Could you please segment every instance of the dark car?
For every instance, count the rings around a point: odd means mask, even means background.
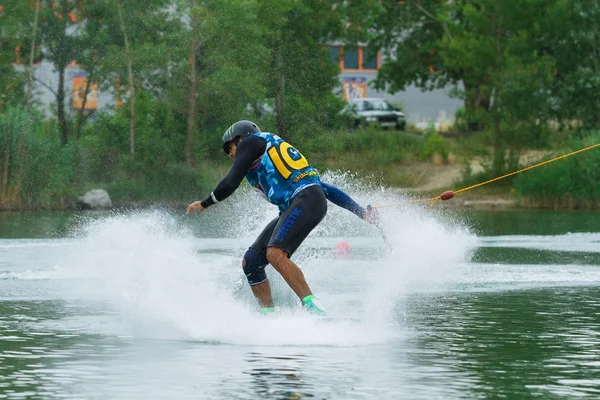
[[[367,125],[377,125],[383,129],[394,128],[398,130],[404,130],[406,125],[406,120],[404,114],[390,104],[387,100],[380,98],[363,98],[350,100],[348,104],[343,111],[352,118],[355,127]]]

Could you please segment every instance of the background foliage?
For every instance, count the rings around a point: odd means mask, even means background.
[[[221,152],[220,135],[234,121],[245,118],[255,120],[264,130],[275,131],[311,155],[321,169],[340,160],[390,171],[390,165],[422,161],[438,154],[446,161],[452,146],[433,129],[406,135],[368,130],[349,132],[340,111],[344,105],[339,96],[339,66],[328,61],[327,45],[333,42],[351,47],[363,43],[371,51],[381,51],[383,63],[375,84],[393,93],[413,84],[425,90],[452,87],[454,95],[464,100],[456,128],[473,136],[479,152],[490,152],[491,162],[485,173],[490,177],[518,168],[520,152],[528,148],[553,148],[558,152],[599,138],[592,132],[600,127],[600,4],[594,0],[403,0],[320,1],[316,0],[149,0],[141,2],[114,0],[35,0],[1,0],[0,20],[0,208],[64,207],[72,205],[77,196],[94,186],[108,189],[116,202],[163,201],[186,202],[208,191],[228,165]],[[545,199],[555,183],[579,201],[596,202],[597,177],[576,161],[545,173],[563,174],[546,185],[534,174],[515,180],[515,188],[524,195]],[[74,60],[103,91],[110,93],[121,103],[89,115],[73,108],[64,87],[64,68]],[[40,83],[29,80],[31,63],[52,62],[60,79],[52,91],[56,97],[51,118],[37,111],[36,97],[26,93]]]

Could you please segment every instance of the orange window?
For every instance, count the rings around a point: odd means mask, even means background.
[[[329,59],[340,66],[343,71],[377,71],[380,65],[380,55],[378,51],[376,52],[370,51],[363,47],[357,47],[355,48],[339,46],[329,46],[328,51]]]

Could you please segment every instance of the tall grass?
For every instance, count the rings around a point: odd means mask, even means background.
[[[0,117],[0,207],[9,209],[20,208],[43,208],[55,205],[64,205],[70,192],[70,183],[73,177],[73,146],[60,147],[59,136],[56,128],[45,124],[36,116],[28,113],[21,107],[7,109]]]
[[[514,181],[514,187],[516,191],[522,198],[523,205],[527,206],[561,208],[598,208],[600,204],[600,148],[596,148],[569,157],[518,175]],[[593,132],[582,138],[575,137],[570,140],[568,147],[564,149],[556,156],[587,147],[595,144],[600,143],[600,132]],[[554,157],[546,157],[550,159]]]
[[[118,124],[101,124],[91,127],[78,143],[72,137],[66,146],[61,146],[58,131],[55,124],[44,120],[38,115],[28,113],[23,107],[10,108],[0,116],[0,209],[48,209],[73,207],[78,197],[88,190],[96,188],[106,189],[115,203],[141,202],[185,202],[198,198],[207,192],[215,179],[206,166],[196,169],[188,168],[183,161],[183,150],[176,155],[176,145],[169,146],[166,139],[150,138],[146,140],[140,139],[140,154],[146,157],[132,158],[128,153],[126,139],[123,146],[109,143],[113,137],[127,137],[127,124],[121,132]],[[144,148],[150,146],[162,146],[161,151]],[[110,117],[119,123],[119,116]]]
[[[363,129],[355,131],[335,131],[318,136],[299,145],[302,150],[308,154],[313,154],[318,156],[327,154],[331,158],[338,159],[352,153],[358,153],[362,155],[365,163],[378,167],[407,160],[412,154],[418,154],[423,147],[423,138],[396,131],[383,131],[375,129]]]
[[[353,173],[360,173],[387,185],[398,186],[415,186],[420,178],[400,167],[416,162],[429,161],[435,155],[439,155],[444,160],[448,154],[445,140],[436,133],[432,134],[427,130],[421,133],[390,130],[383,131],[375,128],[368,128],[349,131],[336,131],[324,134],[302,143],[298,144],[299,148],[316,168],[322,171],[329,170],[347,170]]]

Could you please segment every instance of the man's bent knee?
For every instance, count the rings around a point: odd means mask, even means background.
[[[264,252],[260,252],[252,248],[249,248],[244,255],[242,264],[244,273],[246,276],[250,286],[261,284],[267,280],[267,276],[264,270],[268,262],[267,258]]]
[[[276,247],[268,247],[266,253],[266,257],[269,263],[274,266],[278,265],[279,263],[288,258],[288,253],[281,249]]]

